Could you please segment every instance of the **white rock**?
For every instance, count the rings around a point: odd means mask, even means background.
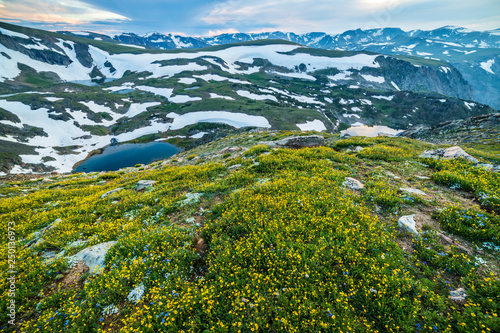
[[[104,243],[98,244],[80,251],[69,259],[70,261],[76,263],[82,259],[89,268],[90,273],[95,274],[101,274],[104,267],[104,262],[105,256],[108,251],[117,241],[112,241]]]
[[[424,192],[420,190],[411,188],[400,188],[400,190],[413,194],[417,194],[419,195],[426,196],[428,195]]]
[[[398,220],[398,224],[400,229],[408,231],[413,234],[417,236],[419,235],[418,231],[416,229],[416,223],[414,219],[415,215],[415,214],[411,215],[403,216]]]
[[[358,180],[350,177],[346,177],[346,179],[343,185],[353,190],[360,190],[364,188],[364,185]]]

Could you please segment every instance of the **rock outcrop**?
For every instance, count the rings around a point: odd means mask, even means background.
[[[312,135],[310,136],[295,136],[286,138],[275,142],[275,145],[279,147],[292,148],[300,148],[317,147],[324,146],[325,142],[324,137],[317,135]]]
[[[428,150],[423,152],[419,157],[424,158],[432,158],[437,159],[442,158],[446,159],[463,158],[468,160],[476,164],[479,162],[476,158],[467,153],[460,147],[455,146],[448,148],[444,149],[440,148],[435,150]]]

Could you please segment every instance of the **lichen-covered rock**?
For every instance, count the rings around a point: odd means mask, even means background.
[[[346,179],[344,183],[345,186],[353,190],[360,190],[364,188],[364,185],[358,180],[354,178],[348,177],[346,177]]]
[[[117,241],[111,241],[104,243],[98,244],[91,247],[85,249],[70,257],[70,261],[75,263],[81,260],[83,260],[90,270],[91,274],[100,274],[105,267],[104,262],[105,256],[108,251]]]
[[[466,291],[462,288],[459,288],[459,289],[452,291],[450,291],[450,294],[449,299],[456,302],[460,304],[465,304],[467,295]]]
[[[480,162],[475,158],[467,153],[459,146],[455,146],[448,148],[444,149],[440,148],[435,150],[428,150],[423,152],[419,157],[424,158],[433,158],[437,159],[441,158],[448,159],[460,158],[464,158],[474,163]]]

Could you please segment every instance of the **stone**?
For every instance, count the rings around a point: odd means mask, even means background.
[[[352,190],[360,190],[364,188],[364,185],[358,180],[354,178],[348,177],[346,177],[346,179],[344,183],[344,185]]]
[[[222,154],[234,152],[238,151],[242,149],[241,147],[227,147],[223,148],[223,149],[219,151],[219,154]]]
[[[148,188],[153,186],[156,182],[157,181],[149,180],[142,180],[138,181],[136,188],[137,191],[142,191]]]
[[[324,146],[325,142],[324,137],[317,135],[312,135],[310,136],[295,136],[286,138],[275,142],[277,146],[280,146],[290,148],[300,148],[315,147]]]
[[[420,190],[411,188],[400,188],[400,190],[408,193],[415,194],[423,196],[427,196],[428,195],[424,192]]]
[[[417,175],[415,177],[422,180],[427,180],[431,178],[426,176],[421,176]]]
[[[465,152],[462,148],[458,146],[448,148],[444,149],[440,148],[435,150],[428,150],[423,152],[419,157],[424,158],[432,158],[437,159],[441,158],[448,159],[460,158],[464,158],[476,164],[479,162],[477,159]]]
[[[114,189],[105,193],[101,196],[101,200],[102,199],[112,194],[121,190],[123,190],[123,188],[121,187]]]
[[[101,274],[105,266],[104,263],[105,256],[111,247],[117,243],[116,241],[111,241],[92,246],[81,251],[69,258],[70,262],[76,263],[82,260],[89,267],[90,273],[95,274]]]
[[[450,291],[450,294],[449,299],[457,303],[461,304],[465,304],[467,295],[466,291],[462,288],[458,288],[460,289]]]
[[[453,242],[453,240],[447,236],[439,232],[437,233],[440,238],[441,238],[446,242],[452,244]]]
[[[354,151],[359,153],[360,152],[363,150],[364,150],[364,148],[360,146],[357,146],[354,150]]]
[[[228,171],[233,171],[238,169],[241,168],[242,165],[240,164],[235,164],[237,165],[233,165],[229,167],[228,166]]]
[[[417,236],[419,235],[418,231],[416,229],[416,223],[414,219],[415,215],[415,214],[411,215],[403,216],[398,220],[398,225],[400,229],[407,231]]]

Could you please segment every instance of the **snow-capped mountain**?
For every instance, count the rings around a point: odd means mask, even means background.
[[[0,145],[9,153],[0,157],[0,172],[55,169],[65,172],[70,171],[76,163],[116,139],[122,142],[146,136],[152,139],[179,135],[197,137],[204,135],[196,127],[199,122],[223,123],[233,127],[255,126],[276,129],[326,130],[335,132],[340,126],[383,125],[403,129],[416,124],[433,125],[446,120],[463,118],[492,112],[493,110],[472,100],[472,88],[452,65],[445,62],[410,56],[389,56],[371,52],[321,50],[282,40],[257,40],[183,52],[151,49],[121,41],[90,38],[92,34],[61,34],[0,23]],[[486,63],[486,69],[496,70],[493,63]],[[188,40],[178,40],[176,45],[180,47]],[[148,37],[160,38],[152,32]],[[316,40],[322,36],[312,34]]]
[[[209,46],[264,39],[279,39],[286,40],[314,48],[333,50],[358,51],[364,50],[393,55],[410,55],[445,61],[455,66],[473,88],[473,96],[475,100],[489,105],[500,110],[500,29],[480,32],[452,26],[446,26],[434,30],[426,31],[422,30],[404,31],[398,28],[389,28],[365,30],[357,29],[333,35],[320,32],[316,32],[299,35],[293,33],[273,32],[250,34],[243,33],[227,34],[211,37],[190,37],[169,35],[163,35],[158,33],[141,36],[137,36],[133,34],[125,34],[114,36],[114,40],[129,44],[143,45],[147,47],[163,49],[186,48],[198,48]]]

